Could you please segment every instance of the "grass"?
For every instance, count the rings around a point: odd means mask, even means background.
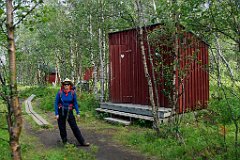
[[[50,148],[46,149],[41,143],[40,144],[38,138],[30,135],[27,135],[27,133],[23,132],[21,139],[22,145],[22,158],[28,160],[77,160],[75,159],[84,160],[94,160],[95,158],[96,149],[91,147],[90,152],[87,152],[81,149],[76,148],[75,146],[70,144],[65,146],[60,146],[56,148]]]
[[[221,115],[216,112],[215,107],[223,105],[221,101],[214,103],[214,106],[210,106],[208,110],[203,110],[194,115],[191,113],[185,115],[180,127],[180,131],[185,143],[183,144],[178,141],[172,132],[172,128],[167,125],[161,125],[161,137],[157,136],[153,130],[148,128],[143,128],[139,125],[126,127],[108,124],[97,118],[94,110],[99,104],[91,94],[85,93],[78,95],[79,104],[81,112],[81,125],[85,128],[93,128],[96,132],[104,134],[112,134],[114,141],[115,141],[147,155],[157,157],[157,159],[235,159],[234,154],[235,149],[234,146],[234,127],[232,123],[228,123],[226,126],[227,130],[226,139],[226,146],[223,140],[222,125],[221,121],[218,120]],[[33,102],[40,104],[42,111],[53,111],[53,102],[58,89],[53,88],[43,89],[35,88],[33,89],[26,89],[29,91],[24,95],[30,95],[30,92],[35,93],[41,102]],[[63,151],[69,152],[73,154],[75,149],[70,146],[67,148],[60,148],[47,151],[43,149],[39,154],[33,155],[34,159],[50,159],[54,157],[61,158],[65,157]],[[75,155],[71,155],[76,159],[79,159]],[[51,104],[41,105],[47,102]],[[61,157],[57,157],[60,153]],[[225,149],[227,146],[227,152]],[[25,91],[21,93],[27,92]]]
[[[218,125],[208,126],[202,120],[196,125],[192,114],[188,114],[184,119],[184,121],[181,126],[181,131],[185,144],[180,143],[172,134],[172,133],[167,131],[169,130],[168,125],[162,126],[161,131],[166,134],[160,137],[156,135],[154,131],[150,129],[144,129],[141,131],[135,129],[125,130],[115,135],[115,139],[122,143],[135,149],[147,155],[154,156],[161,159],[197,159],[226,159],[227,156],[229,160],[230,159],[234,159],[233,154],[234,149],[233,146],[233,132],[229,132],[227,136],[228,146],[229,152],[224,153],[223,137],[219,129],[220,128]],[[233,128],[233,125],[228,125],[229,130]]]
[[[96,159],[95,155],[97,151],[97,146],[92,146],[89,153],[81,149],[77,149],[74,145],[67,145],[66,147],[62,147],[46,149],[39,141],[37,137],[32,136],[28,134],[23,130],[23,132],[21,135],[21,140],[22,158],[28,160],[73,160],[77,159],[81,160],[92,160]],[[46,113],[43,111],[49,110],[53,110],[53,106],[52,104],[54,100],[56,94],[59,89],[50,87],[43,88],[33,87],[21,88],[20,98],[26,98],[32,94],[35,94],[38,100],[33,100],[32,105],[35,106],[43,106],[40,108],[34,107],[35,112]],[[11,159],[10,151],[8,141],[8,131],[1,129],[7,127],[5,118],[1,118],[0,125],[0,154],[1,160],[7,160]],[[24,117],[30,124],[34,130],[42,129],[34,123],[31,117],[27,116],[25,113],[25,107],[23,107],[23,113]],[[0,109],[1,113],[6,111],[6,107],[1,101]],[[40,114],[45,118],[47,118],[45,114]],[[0,117],[5,117],[2,113]],[[25,105],[23,102],[23,106]],[[85,113],[84,115],[87,117]]]
[[[75,159],[82,160],[93,160],[97,158],[95,156],[97,151],[97,147],[93,145],[90,149],[90,152],[87,152],[81,149],[79,149],[72,145],[60,146],[56,148],[51,148],[47,149],[41,144],[36,136],[29,135],[25,130],[23,130],[21,136],[20,140],[21,146],[22,155],[22,159],[27,160],[77,160]],[[8,135],[8,131],[1,128],[5,128],[7,127],[5,118],[1,118],[0,125],[0,154],[1,160],[7,160],[11,159],[11,155],[8,141],[9,137]],[[4,106],[1,102],[0,109],[1,112],[5,111],[6,106]],[[33,129],[39,129],[36,125]],[[33,126],[35,125],[31,123],[32,127]],[[1,113],[1,117],[4,116]],[[29,122],[32,119],[28,119]]]

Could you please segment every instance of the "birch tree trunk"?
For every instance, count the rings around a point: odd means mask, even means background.
[[[103,8],[102,3],[100,0],[101,5],[100,3],[101,7],[100,5],[101,11],[101,23],[99,29],[99,48],[100,64],[100,89],[101,91],[100,102],[103,102],[104,98],[104,91],[105,79],[104,64],[105,66],[104,61],[104,31],[103,27],[104,23]]]
[[[177,113],[179,108],[178,107],[178,86],[177,81],[178,83],[177,69],[179,62],[179,49],[178,38],[179,20],[178,18],[179,14],[175,11],[173,11],[173,19],[175,27],[175,30],[173,34],[174,39],[173,50],[173,69],[172,74],[173,72],[172,87],[172,95],[170,99],[170,103],[172,110],[172,116],[175,111]],[[172,5],[177,4],[177,0],[172,0]]]
[[[56,67],[58,75],[57,79],[58,78],[59,78],[59,82],[62,82],[60,68],[60,66],[61,62],[60,64],[61,59],[59,53],[60,55],[60,51],[58,49],[56,52]]]
[[[152,4],[155,16],[157,16],[157,10],[155,0],[152,0]],[[156,21],[154,22],[158,23],[159,22],[159,18],[156,18]]]
[[[178,97],[177,99],[178,95],[178,90],[175,88],[178,88],[177,85],[178,78],[177,73],[177,67],[179,55],[179,51],[178,48],[179,50],[178,41],[178,26],[176,23],[176,27],[174,35],[175,36],[174,49],[174,53],[173,68],[173,81],[172,85],[173,89],[172,98],[172,108],[173,110],[171,111],[177,112],[178,106],[177,108],[178,103],[177,105]]]
[[[92,44],[91,44],[90,44],[90,48],[89,49],[91,57],[91,61],[93,69],[93,92],[96,98],[97,98],[97,91],[98,93],[97,86],[97,68],[95,63],[93,49]],[[90,43],[93,43],[91,42],[93,41],[93,37],[92,22],[92,17],[90,13],[89,18],[89,29],[90,39]]]
[[[221,85],[221,74],[220,61],[220,55],[218,54],[216,55],[216,59],[217,65],[216,63],[217,67],[217,82],[219,88]]]
[[[74,53],[73,44],[74,44],[73,39],[74,36],[70,36],[70,56],[71,70],[71,78],[74,84],[75,82],[74,70],[75,68],[74,61],[75,57]]]
[[[99,31],[99,50],[100,66],[100,72],[99,70],[100,74],[100,89],[101,91],[100,102],[103,102],[104,96],[104,67],[103,52],[103,44],[102,40],[103,42],[102,35],[102,30],[100,26]]]
[[[160,104],[158,90],[158,86],[155,74],[155,68],[152,55],[151,52],[150,44],[149,40],[149,36],[147,35],[147,37],[148,51],[150,64],[152,68],[152,76],[154,87],[155,96],[156,100],[156,106],[157,104],[156,111],[154,112],[158,113],[158,109],[160,108]],[[147,33],[147,30],[145,26],[145,32]]]
[[[179,46],[179,41],[178,43],[181,31],[180,33],[179,17],[179,13],[177,10],[173,10],[172,17],[173,15],[173,20],[175,29],[172,36],[174,38],[173,45],[173,50],[172,54],[173,54],[172,72],[169,72],[173,74],[172,78],[172,88],[170,96],[170,105],[172,109],[171,115],[170,118],[173,116],[173,118],[169,120],[173,122],[169,124],[171,125],[175,125],[172,127],[177,129],[175,131],[176,137],[182,144],[185,144],[184,140],[179,129],[180,127],[181,119],[182,115],[178,114],[179,110],[179,102],[178,104],[179,96],[179,86],[181,86],[181,83],[182,81],[178,74],[180,72],[181,68],[179,68],[180,61]],[[178,5],[178,4],[177,0],[172,0],[172,5]]]
[[[76,53],[76,72],[77,76],[76,77],[76,86],[79,81],[80,83],[82,72],[82,62],[81,53],[80,53],[78,49],[77,51],[77,45],[76,43],[76,48],[77,52]]]
[[[108,67],[106,57],[106,31],[103,29],[102,39],[103,45],[102,44],[103,48],[103,78],[104,76],[103,82],[104,94],[103,92],[104,96],[104,100],[106,100],[105,90],[106,92],[108,89],[108,77],[107,79],[108,74],[107,65]]]
[[[38,63],[37,76],[37,83],[39,84],[43,83],[41,81],[41,73],[40,64]],[[25,73],[28,73],[26,70]],[[27,67],[26,66],[26,68],[27,68]]]
[[[55,79],[54,86],[55,88],[58,82],[58,67],[56,63],[55,70]]]
[[[7,14],[6,25],[7,31],[8,49],[9,61],[10,81],[10,96],[8,108],[9,113],[7,119],[8,123],[8,127],[10,138],[10,145],[12,153],[12,158],[15,160],[20,160],[21,158],[21,153],[19,140],[22,128],[22,119],[21,108],[19,104],[17,89],[16,70],[16,56],[15,52],[16,52],[15,42],[14,35],[13,14],[13,1],[11,0],[6,0],[6,10]]]
[[[149,40],[149,36],[147,35],[148,50],[149,54],[149,58],[152,69],[152,73],[154,86],[154,89],[156,97],[157,108],[156,112],[158,112],[158,108],[160,108],[160,104],[158,91],[158,87],[156,78],[155,73],[155,67],[153,61],[153,57],[152,57],[150,45]],[[153,10],[154,10],[154,14],[157,15],[157,12],[155,0],[152,0]],[[156,22],[159,22],[159,20],[157,17]],[[145,30],[147,33],[146,27]]]
[[[233,70],[232,70],[230,65],[225,58],[222,53],[221,45],[219,41],[219,37],[218,37],[217,33],[214,33],[215,44],[216,44],[218,61],[221,61],[219,59],[221,58],[223,62],[223,64],[224,62],[226,66],[229,71],[230,77],[234,83],[234,77]],[[219,65],[218,65],[219,67],[221,66]],[[219,63],[221,62],[217,62]]]
[[[146,79],[147,79],[149,91],[149,95],[150,101],[152,108],[153,120],[154,118],[153,126],[154,128],[159,135],[160,132],[159,126],[160,124],[158,114],[158,112],[156,112],[158,109],[155,102],[154,97],[153,87],[151,78],[149,73],[149,69],[148,69],[146,56],[145,52],[144,39],[143,29],[142,27],[144,23],[144,20],[142,14],[142,5],[140,0],[136,0],[137,11],[138,15],[138,19],[139,29],[138,34],[140,46],[140,50],[142,55],[142,59],[144,67],[144,71]]]

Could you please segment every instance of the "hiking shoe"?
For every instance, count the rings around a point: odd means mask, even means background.
[[[85,143],[81,144],[77,144],[76,146],[79,147],[83,146],[87,147],[90,146],[90,143]]]
[[[88,143],[83,143],[82,146],[90,146],[90,143],[86,142]]]

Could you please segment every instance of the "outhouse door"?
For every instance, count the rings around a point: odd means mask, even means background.
[[[120,94],[121,102],[126,103],[132,103],[133,99],[133,57],[132,50],[128,49],[129,48],[125,45],[121,45],[119,49],[119,56],[120,68],[119,66],[120,72]]]

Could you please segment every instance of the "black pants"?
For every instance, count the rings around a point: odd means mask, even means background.
[[[85,141],[83,137],[79,128],[78,127],[72,110],[64,110],[64,114],[63,115],[62,108],[60,108],[59,111],[58,125],[60,133],[61,138],[64,144],[65,143],[67,142],[66,122],[66,118],[67,119],[70,126],[72,130],[74,135],[78,141],[81,145],[85,143]]]

